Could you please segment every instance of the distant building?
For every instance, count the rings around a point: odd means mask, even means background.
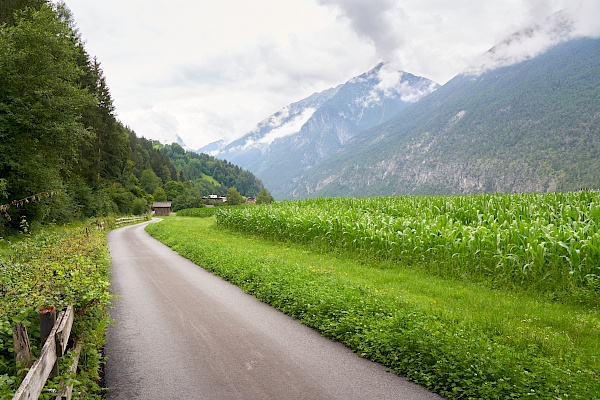
[[[248,197],[246,200],[246,204],[255,204],[256,202],[255,198],[253,197]]]
[[[172,202],[154,202],[153,205],[154,215],[157,216],[169,216],[171,212],[171,206]]]
[[[211,195],[207,196],[209,197],[203,196],[204,201],[205,200],[209,200],[214,203],[221,202],[227,202],[227,200],[226,196],[220,196],[213,194]]]

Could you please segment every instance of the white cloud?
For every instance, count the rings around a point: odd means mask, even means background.
[[[600,24],[597,18],[592,18],[591,16],[600,16],[600,3],[593,1],[582,1],[538,21],[512,35],[487,52],[483,54],[472,63],[463,73],[470,75],[477,75],[496,68],[509,66],[538,56],[557,44],[578,37],[600,37]],[[541,11],[546,12],[548,8],[546,2],[536,1],[530,9],[532,15],[537,16]]]
[[[381,60],[390,65],[389,71],[405,71],[444,83],[465,68],[473,58],[483,53],[510,34],[542,15],[548,15],[573,2],[566,0],[455,0],[451,2],[443,0],[253,0],[203,1],[173,0],[168,2],[156,0],[65,0],[73,12],[89,53],[97,56],[104,70],[120,119],[142,136],[156,138],[160,135],[179,134],[189,146],[196,148],[219,139],[230,140],[242,136],[267,116],[286,105],[343,82],[372,68]],[[599,12],[580,9],[581,32],[597,30]],[[391,72],[383,85],[393,86],[396,76]]]
[[[317,110],[313,108],[306,108],[299,114],[285,124],[277,126],[266,135],[259,140],[260,144],[266,145],[270,145],[274,140],[298,133],[302,127],[310,118],[314,113]]]
[[[393,64],[383,64],[379,70],[373,70],[372,75],[364,78],[356,78],[351,81],[358,82],[362,79],[369,79],[375,77],[379,81],[371,91],[365,97],[356,100],[356,104],[362,107],[373,107],[381,103],[383,98],[399,98],[403,101],[413,103],[418,101],[426,95],[432,92],[436,89],[437,85],[434,81],[428,84],[417,84],[408,81],[409,75],[403,71],[394,69]]]

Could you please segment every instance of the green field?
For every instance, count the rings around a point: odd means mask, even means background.
[[[177,212],[178,217],[179,216],[186,217],[202,217],[200,218],[214,216],[215,213],[217,209],[214,207],[205,207],[201,208],[190,208],[181,210]]]
[[[269,206],[218,209],[216,219],[175,217],[148,227],[150,233],[194,261],[335,340],[450,399],[478,398],[487,399],[537,398],[552,399],[594,399],[600,391],[598,268],[598,226],[600,215],[598,194],[591,191],[570,194],[448,197],[402,197],[359,199],[324,199],[277,203]]]
[[[276,240],[290,241],[371,260],[390,261],[425,269],[438,276],[481,282],[491,287],[518,288],[549,294],[553,298],[598,302],[597,297],[600,286],[600,192],[583,191],[574,193],[457,196],[354,198],[321,199],[279,203],[269,207],[220,210],[217,215],[218,225]]]

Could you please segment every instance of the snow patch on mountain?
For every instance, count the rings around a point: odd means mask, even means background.
[[[411,79],[412,75],[404,72],[393,69],[389,64],[380,64],[366,75],[361,80],[357,79],[351,82],[355,83],[367,81],[374,78],[377,82],[371,91],[365,96],[355,100],[357,104],[363,107],[372,107],[381,105],[383,99],[388,98],[400,98],[401,102],[414,103],[437,89],[438,85],[434,81],[416,83]]]
[[[176,143],[186,150],[187,151],[194,151],[190,147],[186,145],[182,138],[177,134],[173,134],[175,135],[163,135],[159,137],[154,138],[154,140],[158,140],[161,144],[166,145],[170,145],[174,143]]]
[[[316,110],[316,108],[306,108],[290,118],[289,107],[285,107],[279,114],[271,117],[268,121],[268,126],[271,128],[266,135],[253,139],[249,138],[244,144],[232,148],[228,151],[233,151],[247,150],[254,147],[264,148],[270,145],[277,139],[296,134],[300,131],[302,127],[310,118]],[[258,127],[255,131],[259,131]]]

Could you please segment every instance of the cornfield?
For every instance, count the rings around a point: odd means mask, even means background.
[[[329,250],[357,255],[372,260],[401,262],[416,268],[423,268],[440,276],[489,280],[493,286],[508,287],[522,287],[571,292],[578,289],[597,290],[600,286],[600,193],[593,191],[541,194],[493,194],[465,196],[434,196],[422,197],[410,196],[359,198],[326,198],[281,202],[265,206],[238,208],[223,208],[217,211],[217,223],[221,226],[262,236],[266,238],[312,245]]]

